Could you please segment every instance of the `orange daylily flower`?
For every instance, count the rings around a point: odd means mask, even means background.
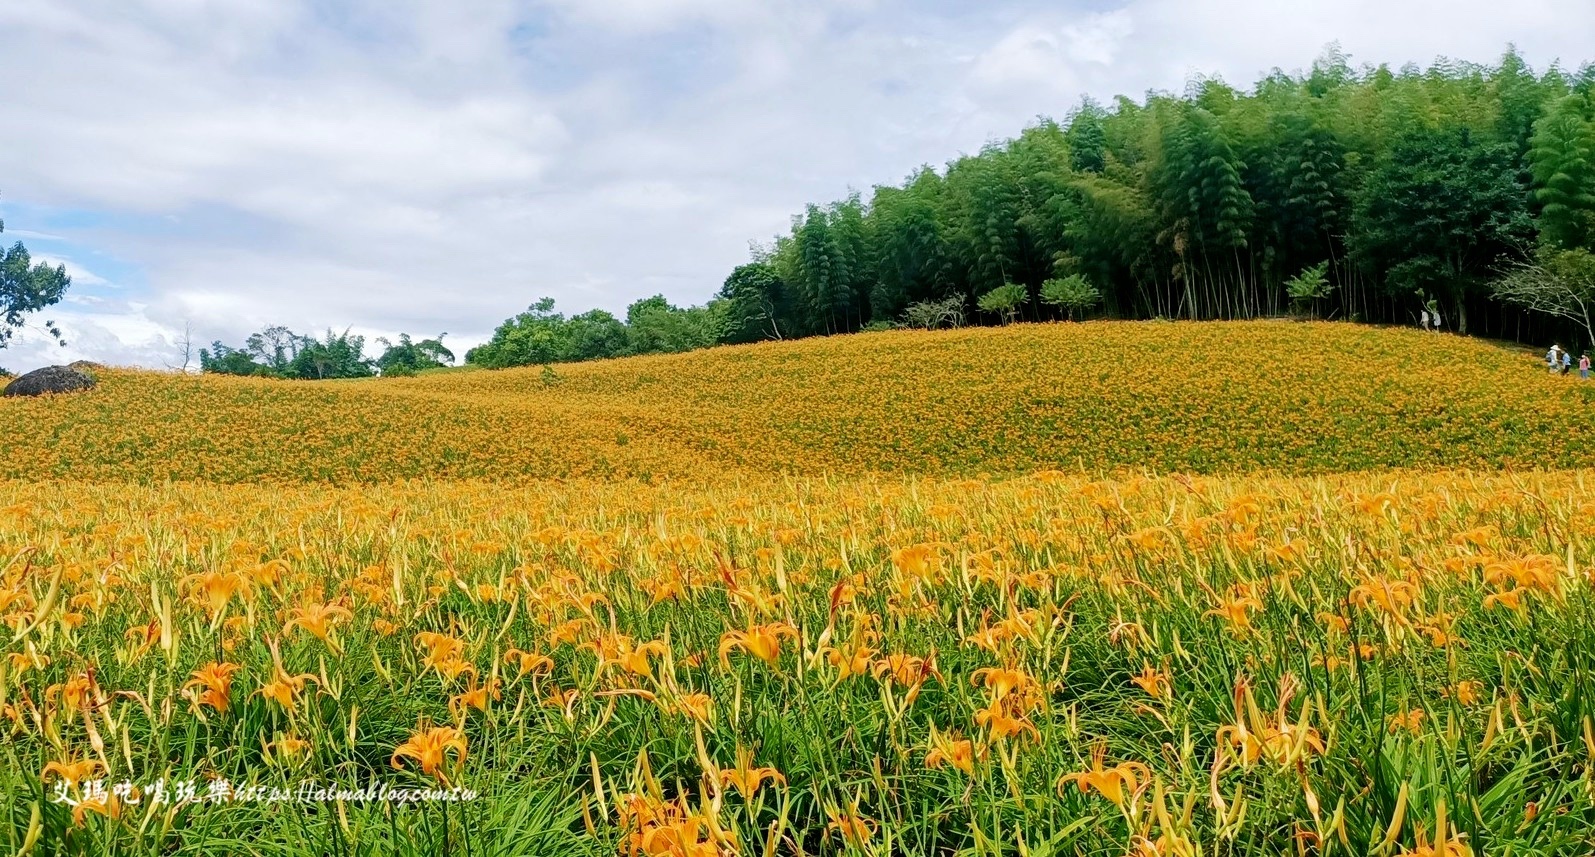
[[[1130,678],[1131,682],[1156,699],[1163,699],[1172,694],[1172,687],[1171,678],[1165,670],[1154,670],[1149,664],[1143,663],[1143,669],[1141,673]]]
[[[1150,773],[1146,766],[1137,762],[1124,762],[1110,768],[1103,766],[1107,751],[1106,741],[1099,741],[1093,749],[1090,770],[1065,775],[1058,781],[1057,788],[1061,791],[1065,784],[1073,782],[1082,794],[1094,790],[1123,810],[1127,800],[1133,800],[1149,781]]]
[[[948,764],[966,774],[973,774],[975,756],[973,743],[969,740],[959,738],[952,734],[940,732],[933,725],[930,740],[930,749],[927,753],[925,763],[928,768],[937,768]]]
[[[333,626],[339,622],[351,619],[352,615],[348,608],[335,604],[310,603],[290,611],[288,620],[283,627],[282,634],[286,637],[294,628],[302,628],[337,650],[338,646],[329,636]]]
[[[463,763],[467,755],[467,742],[464,734],[457,729],[446,725],[423,730],[419,729],[404,743],[397,747],[389,763],[396,769],[402,769],[401,758],[410,758],[420,764],[423,773],[433,776],[441,782],[449,782],[441,769],[451,752],[459,763]]]
[[[1421,708],[1414,708],[1402,713],[1392,715],[1389,724],[1389,732],[1393,734],[1399,731],[1406,730],[1415,735],[1421,733],[1423,724],[1428,712]]]
[[[876,827],[875,822],[859,814],[855,804],[847,812],[827,811],[828,822],[826,830],[828,835],[833,831],[839,834],[848,842],[856,847],[864,848],[872,838]]]
[[[552,672],[555,665],[552,659],[546,656],[526,651],[516,648],[512,648],[505,652],[504,659],[505,664],[513,664],[518,666],[520,676],[533,675],[547,675]]]
[[[723,667],[729,669],[729,652],[740,649],[774,667],[778,666],[782,638],[797,639],[797,630],[784,622],[774,622],[769,624],[752,626],[746,631],[728,631],[723,634],[719,646],[719,656]]]
[[[612,665],[617,665],[633,675],[650,677],[654,674],[650,657],[662,658],[669,654],[669,649],[662,640],[638,643],[627,635],[613,635],[600,638],[587,645],[598,655],[600,672]]]
[[[1262,609],[1263,605],[1257,598],[1249,596],[1236,596],[1207,611],[1202,615],[1222,617],[1229,625],[1232,633],[1239,635],[1244,633],[1252,628],[1250,612]]]
[[[1029,734],[1034,740],[1040,740],[1039,730],[1022,714],[1011,710],[1011,706],[1001,699],[991,702],[987,707],[976,710],[974,718],[976,724],[989,730],[992,740],[1002,740],[1024,734]]]
[[[721,769],[721,786],[733,786],[744,798],[749,799],[754,797],[766,780],[785,786],[786,777],[774,767],[754,767],[753,762],[753,754],[751,750],[740,745],[737,750],[737,764],[735,768]]]
[[[671,709],[705,725],[709,725],[713,719],[713,700],[707,693],[688,693],[677,698]]]
[[[499,680],[491,677],[485,685],[477,686],[474,675],[467,689],[456,695],[450,701],[450,709],[458,719],[463,719],[466,707],[476,708],[484,713],[488,711],[490,702],[502,699]]]
[[[837,679],[838,683],[854,676],[868,674],[876,650],[861,644],[841,648],[826,647],[821,650],[829,664],[837,670]]]
[[[188,598],[203,608],[213,617],[225,610],[231,599],[238,595],[247,595],[249,591],[249,581],[243,574],[213,571],[187,576],[182,582],[188,589]]]
[[[1463,680],[1444,690],[1447,696],[1454,699],[1458,704],[1466,707],[1477,704],[1480,700],[1483,683],[1476,680]]]
[[[70,786],[75,786],[93,777],[96,772],[103,772],[105,768],[104,764],[96,759],[86,758],[81,760],[65,761],[52,761],[46,764],[41,773],[41,779],[46,783],[50,782],[52,774],[64,781]]]
[[[226,713],[230,700],[230,690],[234,674],[243,669],[241,665],[230,663],[220,663],[212,662],[193,672],[191,680],[184,685],[184,690],[200,705],[208,705],[220,713]],[[199,688],[203,689],[197,694],[192,691]]]
[[[1223,752],[1233,753],[1243,767],[1249,767],[1260,759],[1266,758],[1280,766],[1298,765],[1311,756],[1324,754],[1327,749],[1319,732],[1308,723],[1308,706],[1304,701],[1298,720],[1292,723],[1286,711],[1296,686],[1288,674],[1282,681],[1278,708],[1271,717],[1264,717],[1258,708],[1250,687],[1244,681],[1237,682],[1234,692],[1236,723],[1219,727],[1216,736]]]

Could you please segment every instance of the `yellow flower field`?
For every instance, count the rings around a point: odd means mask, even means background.
[[[1248,472],[1319,473],[1390,467],[1595,467],[1595,440],[1583,429],[1595,405],[1595,388],[1547,376],[1532,356],[1466,338],[1338,324],[1104,322],[859,335],[557,367],[558,382],[546,385],[538,368],[326,383],[106,371],[94,393],[52,401],[0,400],[0,424],[8,429],[0,476],[29,479],[379,482],[394,479],[570,477],[680,479],[768,474],[1015,474],[1050,468],[1102,473],[1118,467],[1217,474]]]
[[[1595,469],[1587,426],[1595,390],[1539,371],[1531,356],[1464,339],[1344,324],[1057,324],[844,337],[560,367],[317,384],[104,370],[97,391],[47,400],[0,400],[7,447],[0,459],[0,803],[0,851],[25,854],[783,855],[1357,855],[1437,857],[1595,854]]]
[[[0,669],[5,850],[30,853],[823,855],[1589,854],[1594,820],[1595,472],[1093,480],[1047,471],[998,480],[766,478],[703,488],[612,483],[412,482],[360,487],[0,483],[0,607],[8,641]],[[423,790],[458,800],[315,799],[309,788]]]

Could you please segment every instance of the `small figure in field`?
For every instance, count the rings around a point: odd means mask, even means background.
[[[1430,298],[1424,302],[1425,311],[1422,326],[1426,329],[1435,332],[1439,332],[1442,325],[1442,320],[1439,308],[1439,302],[1437,298]]]
[[[1419,325],[1421,330],[1428,330],[1430,323],[1430,316],[1428,310],[1426,309],[1421,312],[1420,316]]]
[[[1554,344],[1546,355],[1546,360],[1549,371],[1553,374],[1557,372],[1560,364],[1560,356],[1562,352],[1559,344]]]
[[[1572,360],[1570,352],[1564,350],[1561,355],[1561,369],[1560,374],[1565,375],[1569,374],[1572,366]]]
[[[1590,376],[1591,360],[1589,353],[1585,350],[1580,359],[1578,365],[1580,378],[1584,380],[1588,380]]]

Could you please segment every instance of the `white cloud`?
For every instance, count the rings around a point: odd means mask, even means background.
[[[554,296],[563,310],[612,309],[661,290],[677,302],[702,302],[746,253],[747,243],[779,232],[803,205],[890,181],[1017,131],[1038,114],[1063,115],[1086,93],[1101,99],[1179,87],[1194,73],[1216,73],[1241,86],[1274,67],[1303,68],[1333,39],[1360,61],[1427,62],[1439,53],[1489,62],[1514,40],[1534,64],[1585,59],[1595,5],[1577,1],[1303,0],[1285,10],[1273,0],[1135,0],[1088,12],[1030,0],[969,4],[880,0],[475,0],[467,11],[447,0],[12,0],[0,4],[0,80],[28,82],[6,89],[7,132],[0,136],[0,190],[30,211],[93,211],[86,224],[11,221],[8,236],[50,232],[50,252],[70,265],[102,253],[138,271],[140,285],[56,309],[73,349],[64,353],[31,334],[0,357],[12,369],[70,356],[163,366],[188,323],[198,339],[235,341],[263,324],[425,335],[447,330],[460,351],[540,295]],[[73,270],[78,286],[99,286],[91,263]]]
[[[1124,42],[1134,34],[1134,17],[1127,9],[1091,15],[1075,22],[1058,24],[1030,22],[1019,25],[980,56],[973,71],[974,80],[986,86],[995,87],[1038,84],[1055,89],[1079,92],[1080,68],[1089,65],[1107,66],[1113,63]]]
[[[761,0],[554,0],[550,5],[571,20],[629,32],[647,32],[693,22],[722,22],[744,20],[759,15]]]

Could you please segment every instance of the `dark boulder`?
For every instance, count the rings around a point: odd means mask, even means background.
[[[50,366],[27,373],[10,382],[0,394],[7,397],[16,396],[36,396],[44,394],[76,392],[93,388],[96,383],[94,377],[83,371],[65,366]]]

